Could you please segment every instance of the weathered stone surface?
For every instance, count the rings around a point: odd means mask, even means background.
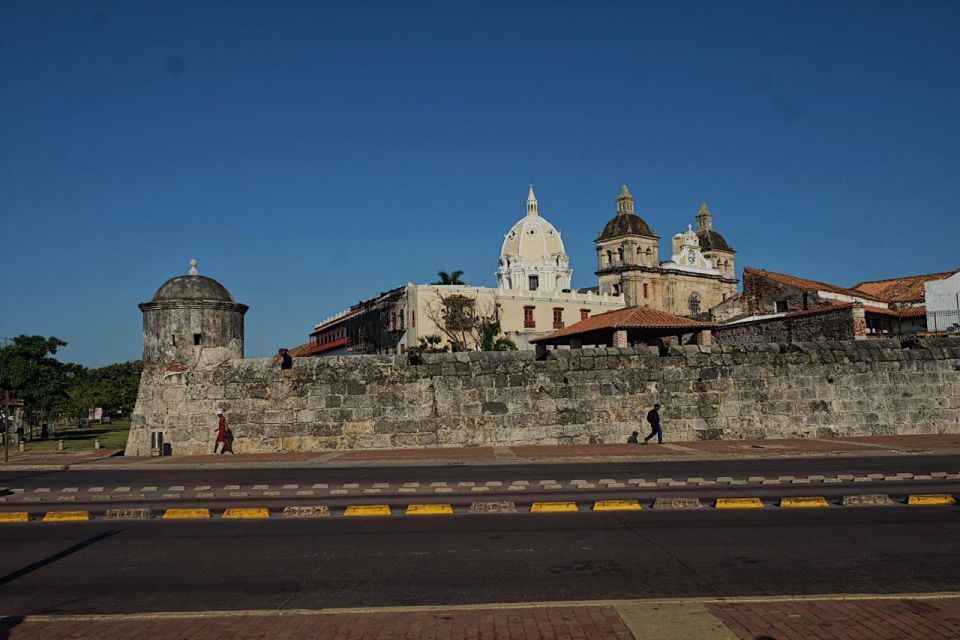
[[[363,356],[296,359],[292,371],[281,372],[271,359],[230,360],[212,368],[199,368],[173,373],[161,367],[145,368],[126,454],[149,455],[149,432],[162,430],[175,455],[212,452],[218,408],[227,412],[237,453],[367,448],[623,443],[632,430],[645,431],[644,415],[654,402],[662,403],[663,427],[669,441],[755,438],[840,437],[895,434],[960,432],[960,339],[930,338],[901,343],[891,340],[714,346],[710,354],[695,345],[674,346],[664,358],[644,349],[586,349],[550,352],[546,361],[536,361],[533,352],[426,354],[422,365],[410,365],[402,356]]]

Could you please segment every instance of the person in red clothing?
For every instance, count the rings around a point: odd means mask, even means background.
[[[217,410],[218,421],[218,425],[216,439],[214,447],[214,454],[216,454],[218,446],[222,444],[220,454],[224,453],[227,448],[227,422],[222,410]]]

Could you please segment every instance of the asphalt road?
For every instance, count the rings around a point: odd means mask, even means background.
[[[7,615],[249,609],[274,609],[431,604],[492,603],[555,600],[861,592],[883,593],[949,591],[960,585],[960,508],[889,508],[735,511],[480,515],[409,518],[175,522],[165,521],[5,525],[1,531],[4,548],[0,556],[0,613]]]
[[[917,474],[937,471],[960,472],[960,459],[955,455],[898,455],[831,456],[810,458],[734,459],[712,460],[604,462],[530,464],[378,467],[374,466],[171,470],[156,469],[128,470],[0,471],[0,486],[25,488],[115,485],[249,484],[376,482],[388,483],[445,481],[536,480],[547,478],[561,481],[580,478],[672,477],[676,478],[730,476],[744,479],[752,475],[825,475],[911,472]]]

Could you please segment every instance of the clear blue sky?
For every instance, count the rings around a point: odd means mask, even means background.
[[[438,270],[463,269],[471,284],[492,285],[502,236],[523,213],[528,182],[535,183],[543,215],[562,231],[578,287],[595,285],[593,240],[613,213],[620,183],[630,185],[638,211],[660,235],[663,252],[705,199],[715,214],[715,225],[738,250],[737,263],[848,285],[856,281],[960,267],[960,2],[443,2],[57,2],[6,0],[0,4],[0,218],[4,248],[0,270],[0,336],[51,334],[70,342],[62,358],[94,366],[141,356],[141,303],[167,278],[186,272],[190,257],[247,305],[247,356],[262,356],[305,341],[315,321],[373,294],[407,282],[431,282]]]

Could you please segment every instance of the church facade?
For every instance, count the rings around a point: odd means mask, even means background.
[[[647,306],[680,316],[698,316],[736,294],[737,284],[735,264],[735,251],[713,227],[713,215],[704,202],[696,215],[696,231],[689,225],[687,231],[673,235],[670,260],[660,260],[659,237],[647,223],[636,214],[634,198],[625,184],[617,199],[616,214],[606,225],[595,242],[597,253],[597,274],[600,294],[623,295],[628,306]]]

